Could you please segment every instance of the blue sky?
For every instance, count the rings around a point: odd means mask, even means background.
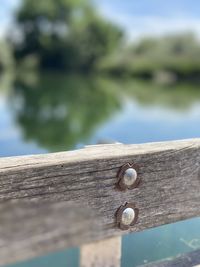
[[[0,37],[5,34],[9,26],[11,25],[12,21],[12,14],[14,10],[19,4],[20,0],[0,0],[1,1],[0,4]]]
[[[192,31],[196,33],[200,38],[200,1],[196,0],[123,0],[93,0],[96,4],[98,6],[99,12],[125,29],[129,38],[134,39],[146,35],[160,35],[173,32]],[[12,22],[12,12],[19,4],[21,0],[1,0],[0,13],[0,36],[4,34],[9,26]]]
[[[169,1],[161,0],[131,0],[126,1],[118,0],[96,0],[96,1],[99,5],[112,11],[112,12],[125,14],[129,15],[133,15],[147,16],[145,15],[154,16],[160,16],[168,18],[169,17],[177,17],[175,16],[183,17],[187,16],[188,17],[197,17],[198,19],[199,15],[200,1],[196,0],[167,0]]]
[[[130,37],[134,39],[146,35],[164,35],[162,34],[190,31],[194,31],[200,38],[200,1],[196,0],[127,0],[95,0],[98,4],[100,12],[113,21],[114,21],[123,27],[127,32]]]

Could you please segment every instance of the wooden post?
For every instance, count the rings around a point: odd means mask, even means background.
[[[120,267],[121,265],[121,237],[117,237],[109,239],[108,239],[85,245],[81,247],[80,260],[80,266],[83,267]]]
[[[190,218],[200,215],[199,205],[200,201],[200,139],[186,140],[136,145],[124,145],[120,144],[95,146],[73,151],[41,155],[0,158],[0,264],[8,264],[46,254],[52,251],[78,246],[112,237],[118,236]],[[82,247],[81,251],[82,267],[85,261],[89,267],[89,257],[83,255],[90,255],[93,266],[110,266],[104,262],[119,262],[120,254],[116,252],[120,247],[118,243],[106,240],[99,243]],[[138,165],[138,175],[140,182],[138,187],[122,191],[117,187],[119,170],[128,163]],[[117,212],[128,203],[137,209],[137,221],[128,229],[119,227]],[[19,203],[23,200],[27,202],[25,206]],[[106,253],[110,250],[114,258]],[[11,201],[15,201],[12,206]]]

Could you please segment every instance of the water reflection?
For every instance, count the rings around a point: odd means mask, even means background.
[[[27,73],[17,78],[10,74],[0,78],[0,156],[38,153],[50,151],[58,151],[77,148],[78,146],[96,142],[104,138],[113,139],[125,143],[134,143],[195,137],[200,135],[200,93],[199,86],[194,84],[159,85],[159,84],[125,78],[112,80],[107,77],[93,77],[69,76],[57,74],[43,74]],[[139,265],[147,261],[173,256],[181,252],[188,251],[199,245],[200,236],[199,231],[199,220],[195,219],[190,222],[185,222],[148,231],[128,236],[123,239],[123,251],[122,266],[126,267]],[[55,256],[41,259],[41,265],[39,260],[32,261],[33,266],[45,265],[44,262],[48,262],[47,266],[55,266],[52,260]],[[65,264],[66,259],[63,252],[63,258],[59,253],[60,266]],[[32,263],[24,263],[23,267],[28,266]],[[76,256],[70,256],[74,262]]]
[[[5,94],[9,95],[8,94],[11,90],[13,88],[14,80],[14,74],[11,72],[4,72],[0,74],[0,97],[4,94]]]
[[[42,75],[35,84],[28,85],[27,83],[17,82],[12,100],[12,106],[16,108],[15,110],[17,123],[23,128],[25,139],[28,140],[34,139],[40,146],[45,147],[52,151],[57,150],[70,149],[75,147],[80,143],[86,143],[97,127],[110,117],[112,113],[120,109],[120,102],[119,95],[115,93],[107,80],[97,78],[83,79],[83,77],[71,76],[66,77],[58,75],[56,76]],[[20,104],[13,103],[18,100]]]
[[[129,79],[130,80],[126,80],[125,87],[126,92],[131,98],[136,100],[139,104],[144,106],[161,107],[174,112],[180,111],[181,112],[186,111],[190,108],[196,103],[200,103],[200,85],[196,84],[182,83],[171,85],[160,85],[152,82],[148,82],[140,80],[133,81]]]
[[[196,85],[183,84],[166,86],[143,81],[126,79],[120,80],[112,80],[107,78],[97,77],[92,77],[70,76],[55,74],[42,74],[38,76],[26,76],[15,82],[14,88],[10,98],[10,107],[15,117],[17,123],[23,131],[24,142],[32,141],[36,142],[39,147],[47,149],[49,151],[58,151],[72,149],[91,142],[92,139],[96,133],[100,132],[103,126],[114,121],[117,114],[124,114],[125,118],[129,118],[130,124],[123,124],[127,131],[122,133],[120,124],[116,130],[116,137],[113,133],[111,138],[124,142],[129,142],[125,135],[129,132],[137,132],[137,125],[133,125],[131,118],[134,118],[135,114],[141,114],[148,107],[154,109],[163,110],[172,115],[176,113],[183,114],[187,112],[200,102],[200,91]],[[129,109],[130,103],[137,103],[137,109]],[[147,121],[151,116],[148,110],[145,114]],[[141,131],[140,136],[144,132],[145,124],[143,128],[138,129]],[[137,142],[137,138],[129,141],[133,143]],[[168,117],[165,112],[163,122]],[[147,140],[143,139],[138,141],[144,142],[153,140]],[[160,112],[156,112],[162,116]]]

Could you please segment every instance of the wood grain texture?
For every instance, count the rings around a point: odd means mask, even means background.
[[[80,254],[80,267],[120,267],[121,265],[121,237],[115,237],[110,239],[109,239],[92,243],[93,244],[87,244],[81,247]]]
[[[64,202],[53,204],[39,204],[21,201],[5,203],[0,205],[0,266],[36,257],[72,246],[89,241],[91,238],[91,232],[98,231],[98,226],[94,224],[94,219],[95,215],[88,209],[84,209],[80,206]]]
[[[200,250],[197,250],[192,252],[184,254],[172,260],[160,261],[162,262],[147,264],[140,267],[199,267],[200,265]]]
[[[4,158],[0,158],[0,205],[4,205],[5,201],[13,199],[19,200],[22,199],[37,203],[47,202],[52,203],[63,201],[80,204],[83,209],[89,207],[91,212],[95,212],[96,216],[94,222],[101,226],[97,230],[91,227],[88,233],[89,238],[84,242],[98,240],[130,232],[141,231],[141,230],[189,218],[200,215],[199,205],[200,201],[200,139],[146,144],[138,145],[124,145],[120,144],[110,145],[97,145],[74,151],[42,155]],[[116,185],[117,178],[116,177],[120,167],[127,162],[139,164],[139,174],[141,182],[138,188],[124,192],[117,190]],[[127,231],[120,230],[116,226],[115,211],[126,202],[130,202],[135,204],[139,210],[139,218],[134,227]],[[84,243],[81,235],[79,238],[76,234],[76,240],[70,243],[70,246]],[[65,238],[60,237],[64,243]]]

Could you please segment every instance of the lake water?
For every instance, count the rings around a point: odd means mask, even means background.
[[[25,74],[23,79],[17,81],[11,73],[0,76],[0,156],[7,156],[42,153],[75,149],[82,147],[87,144],[105,143],[116,141],[124,143],[138,143],[199,137],[200,133],[200,86],[187,84],[171,85],[159,85],[148,82],[130,79],[113,80],[108,78],[94,77],[67,76],[56,74],[39,74]],[[122,267],[133,267],[144,263],[174,256],[200,247],[200,219],[199,218],[164,226],[123,237]],[[62,251],[45,257],[11,266],[20,267],[67,267],[79,267],[79,249],[72,249],[67,251]]]

